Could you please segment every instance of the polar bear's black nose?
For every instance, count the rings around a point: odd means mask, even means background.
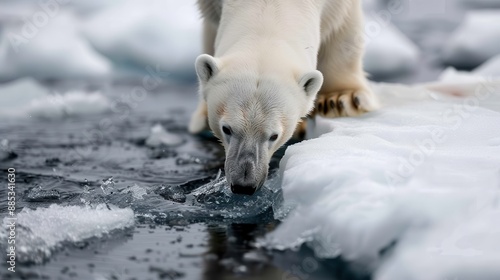
[[[252,186],[245,186],[237,184],[233,185],[231,185],[231,191],[235,194],[249,195],[253,195],[255,192],[257,188]]]

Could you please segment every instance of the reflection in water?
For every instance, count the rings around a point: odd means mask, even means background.
[[[208,243],[209,247],[205,261],[205,268],[203,274],[203,279],[209,280],[244,279],[256,279],[269,280],[282,279],[284,272],[280,269],[270,264],[266,255],[258,251],[254,251],[251,245],[257,236],[261,235],[275,226],[275,223],[265,225],[249,224],[231,224],[227,226],[213,225],[208,225],[209,239]]]
[[[306,246],[302,246],[297,252],[292,251],[278,252],[266,252],[256,249],[252,245],[256,239],[271,231],[279,224],[276,220],[268,223],[258,224],[251,224],[235,223],[227,225],[215,224],[208,225],[208,248],[204,260],[203,280],[230,280],[234,279],[253,280],[358,280],[370,280],[369,273],[364,269],[348,263],[338,258],[326,260],[316,258],[313,251]]]

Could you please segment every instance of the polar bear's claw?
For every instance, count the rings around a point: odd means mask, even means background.
[[[337,91],[319,95],[316,101],[316,111],[320,116],[329,118],[342,117],[346,116],[348,117],[357,116],[374,110],[378,107],[376,98],[369,89],[363,89],[359,90],[349,90]]]

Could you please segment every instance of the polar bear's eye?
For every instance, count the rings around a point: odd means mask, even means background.
[[[274,134],[270,137],[269,141],[276,141],[278,138],[278,134]]]
[[[225,134],[229,136],[231,135],[231,131],[230,128],[226,127],[228,126],[223,126],[222,129],[224,133]]]

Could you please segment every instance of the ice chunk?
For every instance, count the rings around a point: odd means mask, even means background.
[[[157,67],[162,72],[167,72],[171,75],[194,75],[194,60],[201,52],[201,23],[195,0],[184,1],[168,0],[151,0],[147,1],[129,1],[112,9],[104,10],[89,19],[84,25],[84,34],[96,49],[117,63],[137,67],[145,72],[147,67],[156,72]]]
[[[130,209],[123,209],[113,208],[109,209],[103,205],[93,208],[82,206],[61,206],[54,204],[46,208],[39,208],[35,210],[30,210],[26,208],[17,214],[17,228],[16,249],[17,259],[21,262],[33,262],[38,263],[43,261],[47,258],[65,242],[80,242],[92,237],[100,237],[113,231],[113,230],[122,229],[134,225],[134,212]],[[3,219],[3,230],[1,234],[2,239],[6,238],[5,228],[10,221],[8,217]]]
[[[484,77],[499,78],[500,78],[500,54],[490,59],[486,62],[479,66],[478,68],[474,69],[473,74],[479,75]]]
[[[162,145],[171,146],[176,146],[180,145],[184,143],[184,139],[180,136],[179,135],[168,132],[167,132],[161,124],[156,124],[151,128],[151,132],[150,136],[146,139],[146,145],[152,147],[158,147]]]
[[[483,109],[482,104],[500,101],[500,87],[479,87],[471,95],[458,98],[446,97],[430,92],[422,95],[424,89],[399,86],[381,85],[374,88],[385,106],[381,110],[358,118],[323,119],[318,117],[312,130],[314,139],[301,142],[288,148],[280,164],[280,179],[283,191],[283,202],[275,207],[276,218],[284,220],[277,229],[266,237],[262,244],[279,249],[295,247],[307,242],[320,257],[335,257],[340,255],[346,260],[368,264],[376,269],[378,264],[383,261],[378,279],[445,279],[452,272],[463,272],[467,279],[500,279],[500,271],[492,266],[500,263],[498,223],[493,224],[500,210],[500,136],[500,108]],[[456,247],[474,255],[465,266],[466,257],[452,257],[458,253]],[[380,258],[382,252],[392,247],[395,253]],[[458,239],[446,232],[452,228]],[[438,255],[430,259],[429,254]]]
[[[60,192],[57,190],[47,190],[43,189],[40,185],[35,187],[31,188],[26,192],[25,196],[25,200],[29,202],[45,202],[50,201],[59,200],[61,196]]]
[[[500,19],[500,11],[492,10],[483,10],[481,11],[472,11],[467,14],[464,22],[453,34],[446,44],[443,50],[444,61],[452,66],[468,68],[473,68],[483,63],[492,57],[500,53],[499,45],[500,45]]]
[[[145,188],[138,186],[140,185],[134,184],[133,186],[128,188],[129,189],[125,190],[131,193],[133,198],[137,200],[143,199],[144,196],[147,195],[147,191]]]
[[[370,25],[379,27],[370,32],[365,32],[366,50],[364,58],[364,70],[375,77],[381,77],[392,76],[413,70],[418,63],[420,53],[418,47],[396,28],[396,27],[389,23],[380,22],[371,17],[367,17],[365,27],[369,31]]]
[[[63,10],[53,17],[47,17],[47,23],[40,28],[32,24],[21,22],[17,25],[5,25],[0,35],[0,81],[9,80],[27,76],[43,79],[60,78],[102,78],[108,76],[111,70],[111,65],[108,60],[93,50],[86,40],[79,35],[78,24],[73,15]]]

